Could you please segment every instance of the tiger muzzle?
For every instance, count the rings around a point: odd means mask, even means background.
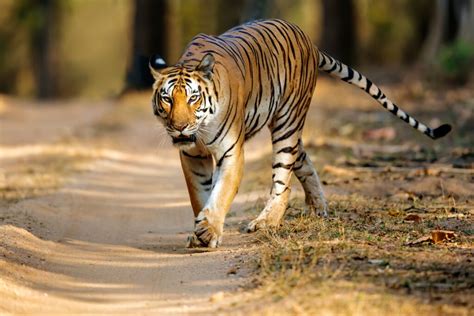
[[[181,134],[178,136],[172,136],[172,138],[173,144],[190,143],[195,143],[196,141],[196,137],[194,134],[190,135],[185,135]]]

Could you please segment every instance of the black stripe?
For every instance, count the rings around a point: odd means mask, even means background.
[[[299,140],[298,142],[295,146],[291,147],[292,146],[285,147],[281,149],[277,152],[277,154],[280,153],[290,153],[294,154],[297,149],[297,148],[299,145]]]
[[[369,92],[372,85],[372,82],[368,79],[366,78],[367,85],[366,86],[364,90],[368,93],[370,94],[370,92]]]
[[[327,63],[324,55],[321,51],[319,56],[320,56],[323,58],[319,60],[320,64],[319,62],[318,68],[323,68],[326,64]]]
[[[212,185],[212,175],[209,179],[204,181],[200,183],[201,185],[206,186]]]
[[[351,80],[352,79],[354,75],[354,71],[349,67],[347,67],[348,69],[348,73],[347,77],[341,78],[342,80],[347,82]]]
[[[220,167],[222,164],[225,158],[227,158],[231,156],[231,155],[228,156],[227,154],[233,149],[238,142],[243,133],[243,126],[242,124],[239,133],[239,135],[234,143],[226,150],[222,156],[218,161],[216,165],[216,167]]]
[[[192,170],[193,174],[199,177],[204,177],[207,175],[194,171],[193,169],[193,172]]]
[[[204,156],[197,154],[199,155],[192,155],[188,153],[185,151],[180,151],[182,152],[184,156],[195,159],[208,159],[209,156]]]
[[[331,68],[332,69],[327,70],[328,73],[332,73],[333,71],[337,69],[337,64],[335,61],[334,64]]]
[[[289,191],[289,187],[285,187],[285,188],[282,192],[274,194],[277,196],[281,195],[287,191],[288,189]]]
[[[283,168],[289,170],[293,167],[294,163],[289,164],[277,163],[273,165],[272,164],[272,169]]]

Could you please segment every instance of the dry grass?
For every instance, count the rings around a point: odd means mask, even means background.
[[[333,199],[330,205],[333,214],[328,219],[300,216],[301,206],[297,200],[290,209],[288,218],[279,230],[268,230],[260,232],[258,236],[262,243],[258,263],[259,277],[254,281],[259,285],[244,310],[257,307],[255,314],[277,314],[294,313],[301,314],[354,315],[363,314],[367,315],[396,314],[400,315],[465,314],[474,307],[472,288],[474,287],[472,257],[473,214],[468,211],[455,211],[442,214],[428,212],[420,215],[423,221],[416,223],[403,220],[414,210],[406,211],[406,204],[394,203],[384,204],[377,200],[353,196]],[[438,244],[425,244],[417,246],[406,246],[407,242],[428,234],[436,227],[455,229],[457,237],[453,242]],[[257,306],[252,304],[257,298],[266,302]]]
[[[447,139],[434,143],[391,118],[355,90],[339,90],[336,99],[332,82],[322,81],[319,88],[319,99],[324,103],[312,109],[316,113],[308,117],[305,138],[306,148],[319,172],[330,202],[331,215],[328,219],[302,216],[302,199],[293,200],[282,225],[278,230],[260,231],[256,237],[261,241],[255,262],[258,273],[249,293],[236,303],[232,312],[245,314],[360,315],[467,315],[474,313],[474,266],[472,261],[474,252],[474,160],[472,132],[474,95],[470,89],[459,89],[447,92],[420,88],[421,94],[397,85],[387,91],[409,111],[433,125],[438,125],[440,121],[453,121],[456,129]],[[264,166],[270,159],[269,155],[251,165],[252,189],[265,189],[269,186],[270,170]],[[452,230],[457,236],[449,242],[408,245],[408,243],[429,235],[436,229]],[[370,132],[379,129],[396,135],[393,139],[371,138]],[[424,113],[417,107],[419,103],[430,105]],[[259,206],[253,210],[254,215],[261,211]]]

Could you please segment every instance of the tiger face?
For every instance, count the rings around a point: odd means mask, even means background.
[[[213,113],[213,97],[210,92],[212,87],[212,74],[214,63],[214,58],[211,54],[207,54],[203,58],[199,65],[193,69],[177,65],[159,71],[150,66],[153,75],[155,79],[152,104],[154,114],[162,121],[165,126],[166,130],[171,137],[173,144],[179,147],[187,147],[192,146],[201,138],[202,134],[201,128]]]

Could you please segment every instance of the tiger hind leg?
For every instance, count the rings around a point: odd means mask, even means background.
[[[302,143],[300,143],[298,155],[293,171],[304,189],[306,206],[309,214],[315,214],[323,216],[327,216],[327,203],[325,199],[321,183],[316,171],[309,157],[304,150]]]

